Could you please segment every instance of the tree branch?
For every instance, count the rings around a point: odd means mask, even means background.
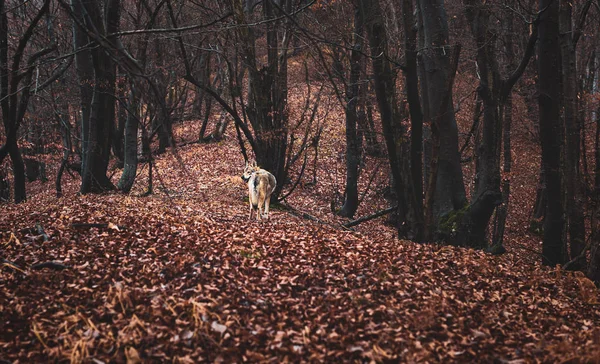
[[[582,9],[580,15],[573,33],[572,44],[573,44],[573,48],[574,50],[577,44],[577,43],[580,38],[585,22],[588,11],[592,3],[592,0],[588,0]]]
[[[538,26],[541,18],[541,14],[548,8],[546,8],[539,12],[536,18],[533,23],[533,28],[528,41],[523,57],[520,62],[518,68],[506,79],[502,97],[506,97],[511,91],[514,85],[522,75],[526,68],[535,50],[535,45],[537,41],[538,37]]]
[[[363,222],[371,220],[378,217],[383,216],[397,210],[398,206],[393,206],[376,212],[374,213],[360,218],[349,222],[343,225],[345,228],[349,228],[357,225]]]
[[[238,114],[231,107],[217,92],[210,87],[199,82],[190,74],[185,74],[184,79],[198,87],[209,94],[211,96],[232,116],[235,122],[241,129],[251,145],[253,150],[256,150],[256,145],[252,133],[249,128],[247,124],[245,124]]]

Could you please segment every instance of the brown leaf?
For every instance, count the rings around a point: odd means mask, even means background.
[[[125,354],[127,362],[127,364],[139,364],[143,363],[137,350],[133,347],[126,347],[125,350]]]

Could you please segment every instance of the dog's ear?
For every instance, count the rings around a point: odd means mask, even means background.
[[[250,167],[257,167],[257,163],[255,159],[252,159],[250,162]]]

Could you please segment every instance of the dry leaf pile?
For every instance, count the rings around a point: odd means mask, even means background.
[[[130,197],[115,194],[76,196],[77,181],[68,182],[64,198],[52,198],[51,186],[41,186],[25,204],[5,206],[0,219],[0,259],[0,360],[29,362],[157,362],[324,361],[535,362],[592,362],[600,359],[600,319],[597,289],[583,276],[545,268],[512,252],[496,258],[482,252],[435,245],[420,245],[395,239],[393,231],[379,220],[360,225],[356,232],[340,230],[322,198],[340,181],[334,160],[318,174],[323,177],[316,186],[302,187],[287,203],[331,223],[326,225],[275,209],[269,222],[248,221],[244,186],[240,181],[234,137],[222,144],[188,145],[178,151],[185,168],[170,153],[159,159],[157,169],[162,183],[155,182],[157,194],[142,198],[144,176]],[[366,198],[357,216],[384,205],[374,189]],[[33,229],[37,224],[43,227],[46,237]]]

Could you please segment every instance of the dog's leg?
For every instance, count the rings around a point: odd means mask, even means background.
[[[263,196],[259,195],[258,197],[257,212],[257,220],[261,220],[262,218],[263,209],[264,203]]]
[[[260,199],[257,207],[257,219],[259,222],[262,218],[262,213],[261,204]]]
[[[267,196],[266,200],[265,198],[265,208],[264,210],[265,216],[267,219],[271,219],[269,217],[270,197],[270,196]]]

